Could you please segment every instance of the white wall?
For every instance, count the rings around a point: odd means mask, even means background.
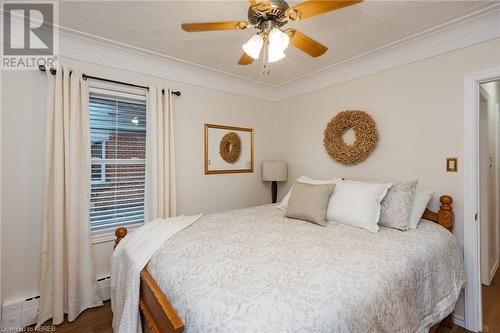
[[[271,201],[269,184],[261,181],[261,161],[272,157],[271,139],[272,135],[271,103],[256,99],[184,84],[153,77],[69,59],[62,59],[66,63],[88,74],[141,84],[157,83],[181,91],[182,95],[175,98],[176,155],[178,194],[178,210],[180,214],[206,213],[267,203]],[[1,136],[2,170],[2,279],[3,301],[16,300],[38,294],[39,265],[41,237],[45,95],[46,89],[45,74],[37,71],[7,71],[2,73]],[[205,122],[254,128],[255,142],[255,173],[204,176],[204,126]],[[110,242],[95,245],[98,277],[109,275],[109,262],[112,246]]]
[[[438,209],[438,197],[443,194],[449,194],[453,197],[456,220],[454,232],[459,241],[463,243],[463,202],[464,180],[462,165],[464,146],[464,74],[482,69],[500,66],[500,38],[459,50],[347,82],[292,98],[280,103],[274,113],[277,148],[277,158],[287,160],[290,166],[288,186],[300,175],[325,178],[335,176],[359,179],[409,180],[418,179],[420,188],[435,191],[432,207]],[[328,156],[322,144],[324,128],[333,116],[346,109],[357,109],[369,112],[376,121],[380,136],[378,147],[365,162],[355,166],[347,167],[336,162]],[[446,157],[458,157],[458,173],[447,173],[445,169]],[[463,305],[459,304],[458,314],[463,315]]]

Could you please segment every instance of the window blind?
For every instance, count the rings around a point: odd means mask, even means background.
[[[121,226],[130,226],[142,224],[144,220],[145,170],[146,148],[146,106],[145,91],[141,93],[133,93],[113,84],[112,88],[106,89],[102,87],[90,89],[89,98],[91,154],[91,181],[90,224],[93,232],[114,229]]]

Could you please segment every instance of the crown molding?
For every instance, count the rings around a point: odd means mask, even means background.
[[[271,85],[182,60],[121,43],[67,29],[60,29],[60,56],[137,73],[159,77],[166,80],[179,82],[269,101],[276,102],[382,71],[390,69],[500,37],[500,3],[497,2],[479,11],[410,37],[340,63],[279,85]]]
[[[109,67],[136,73],[148,75],[168,80],[222,91],[254,98],[268,100],[272,99],[270,87],[252,80],[246,79],[199,65],[176,59],[112,41],[97,39],[66,31],[59,31],[59,56],[85,62]]]
[[[496,3],[480,11],[442,26],[390,45],[385,46],[367,54],[360,56],[292,81],[273,87],[273,98],[278,101],[321,89],[365,76],[429,58],[500,37],[500,3]]]

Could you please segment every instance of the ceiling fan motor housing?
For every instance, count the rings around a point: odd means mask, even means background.
[[[282,27],[287,23],[288,19],[286,15],[286,11],[290,8],[288,4],[285,0],[271,0],[270,2],[263,4],[258,4],[249,8],[248,13],[248,19],[251,24],[260,27],[263,23],[267,21],[271,21],[278,27]]]

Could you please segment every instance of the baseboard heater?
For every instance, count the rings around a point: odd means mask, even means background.
[[[23,300],[4,303],[2,309],[2,322],[1,329],[9,332],[24,331],[24,327],[36,324],[36,317],[38,309],[40,295],[35,295],[37,296],[30,297]],[[103,301],[110,300],[110,276],[104,277],[97,280],[98,291]]]

